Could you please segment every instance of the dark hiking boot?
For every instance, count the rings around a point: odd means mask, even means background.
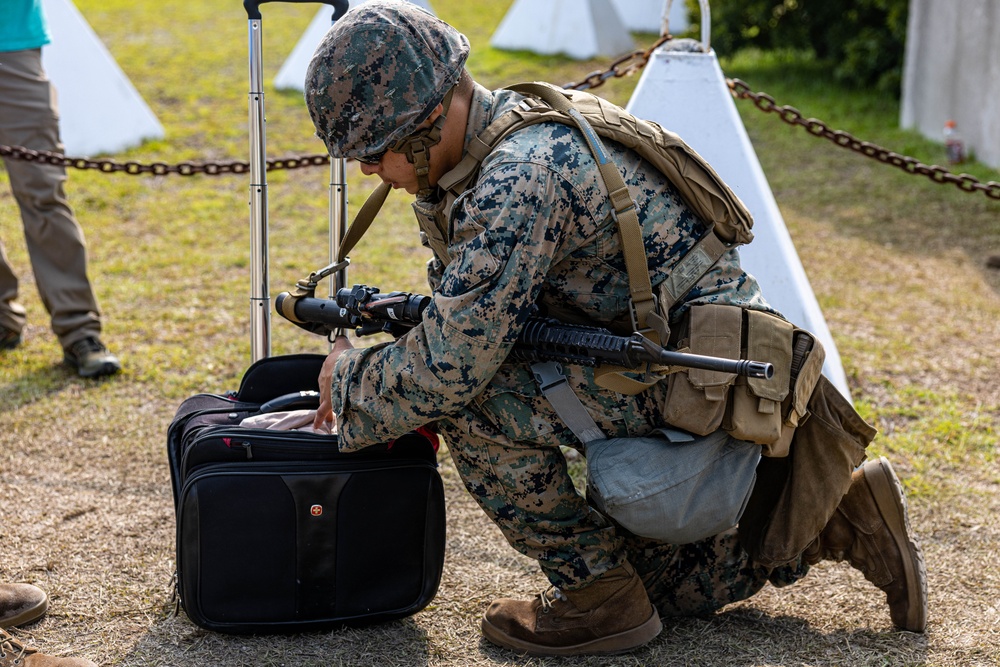
[[[556,656],[621,653],[639,647],[657,636],[662,628],[659,616],[649,600],[640,578],[631,565],[627,564],[608,572],[592,584],[576,591],[561,591],[554,587],[530,601],[503,599],[493,601],[482,619],[482,630],[485,637],[494,644],[525,654],[540,656]]]
[[[0,629],[0,667],[97,667],[96,663],[86,659],[78,658],[61,658],[38,653],[36,649],[27,646],[4,631]]]
[[[46,613],[48,605],[48,599],[46,593],[40,589],[30,584],[0,584],[0,628],[14,627],[26,624],[36,620]]]
[[[923,632],[926,626],[927,606],[926,572],[922,552],[910,529],[905,498],[901,484],[887,459],[881,458],[867,462],[853,474],[852,484],[831,519],[818,538],[804,551],[803,558],[811,564],[824,560],[846,561],[864,574],[865,578],[886,593],[892,622],[899,628],[913,632]]]
[[[15,331],[4,326],[0,325],[0,350],[10,350],[19,346],[22,341],[22,336],[21,332]]]
[[[120,371],[121,367],[119,360],[95,337],[88,337],[74,343],[64,350],[64,362],[77,369],[78,373],[81,377],[90,378],[112,375]]]

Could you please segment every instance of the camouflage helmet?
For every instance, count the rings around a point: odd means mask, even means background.
[[[459,80],[469,52],[469,43],[466,37],[428,12],[406,0],[368,0],[336,21],[320,43],[308,66],[305,84],[306,103],[318,135],[334,157],[361,157],[381,152],[412,133],[432,112]]]

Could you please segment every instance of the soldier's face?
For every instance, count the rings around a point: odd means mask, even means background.
[[[378,175],[386,183],[390,185],[395,189],[402,189],[411,194],[416,194],[419,188],[415,169],[404,154],[394,152],[390,150],[386,152],[378,164],[374,165],[359,163],[362,171],[365,175]]]

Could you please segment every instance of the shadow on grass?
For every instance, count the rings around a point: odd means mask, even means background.
[[[926,663],[928,644],[927,636],[904,632],[865,629],[822,631],[800,618],[780,615],[773,616],[752,608],[740,608],[706,617],[663,619],[664,629],[651,643],[627,657],[593,664],[607,665],[708,666],[724,665],[731,667],[822,665],[836,666],[899,665],[922,665]],[[502,654],[484,640],[480,645],[482,653],[501,659]]]
[[[806,664],[815,666],[922,665],[927,663],[928,641],[925,635],[868,629],[821,631],[800,618],[766,615],[755,609],[740,609],[703,618],[664,619],[664,629],[656,639],[634,652],[617,656],[581,656],[569,658],[535,658],[518,656],[481,638],[472,650],[479,655],[456,655],[456,646],[434,646],[426,631],[411,618],[365,627],[295,635],[245,636],[223,635],[195,627],[182,612],[158,623],[117,663],[124,665],[213,665],[219,667],[256,667],[286,665],[301,667],[339,666],[422,667],[431,664],[465,664],[598,667],[653,665],[755,667],[762,664],[792,667]]]
[[[118,663],[125,665],[211,665],[215,667],[248,667],[283,666],[311,667],[377,665],[418,667],[429,663],[427,632],[411,618],[358,628],[347,627],[332,631],[297,634],[256,636],[226,635],[198,628],[181,612],[156,624]]]
[[[21,365],[16,358],[2,359],[5,366],[4,380],[0,386],[0,414],[12,412],[24,406],[66,390],[75,386],[82,391],[96,388],[107,383],[116,381],[117,376],[88,379],[81,378],[74,368],[60,361],[43,365]]]

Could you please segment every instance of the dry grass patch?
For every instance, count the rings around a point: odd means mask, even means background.
[[[0,170],[0,237],[20,276],[30,323],[24,347],[0,357],[0,580],[35,582],[53,597],[47,618],[17,633],[50,653],[83,655],[108,666],[267,666],[668,665],[715,666],[922,665],[958,667],[1000,665],[1000,569],[995,558],[1000,541],[1000,472],[997,464],[1000,272],[984,268],[985,258],[1000,251],[1000,204],[880,167],[740,106],[795,242],[840,350],[859,409],[881,429],[871,453],[890,456],[910,493],[911,519],[923,542],[930,580],[930,621],[926,636],[892,631],[882,594],[846,564],[823,564],[793,588],[770,589],[710,617],[668,620],[660,638],[630,656],[557,660],[517,658],[482,641],[478,618],[494,596],[531,596],[545,585],[535,564],[513,552],[464,490],[448,457],[441,457],[448,505],[448,547],[444,580],[433,604],[410,619],[360,629],[277,637],[230,637],[201,630],[173,609],[174,521],[165,449],[165,430],[180,400],[195,392],[233,389],[248,362],[246,181],[243,177],[155,178],[71,172],[68,192],[88,235],[93,276],[107,317],[106,339],[126,364],[121,377],[84,383],[64,368],[31,279],[14,203]],[[117,157],[140,160],[246,159],[245,15],[237,2],[136,3],[125,0],[76,0],[81,10],[165,124],[169,137]],[[326,262],[326,175],[321,168],[271,178],[271,288],[274,294]],[[725,65],[754,86],[874,142],[895,146],[894,113],[865,94],[826,88],[817,72],[759,58]],[[474,4],[434,0],[435,11],[467,32],[478,54],[469,66],[492,86],[527,78],[567,82],[603,65],[492,51],[487,40],[510,1]],[[356,250],[352,279],[394,289],[424,290],[421,248],[404,198],[393,196],[375,230]],[[268,92],[269,152],[274,156],[319,152],[299,95]],[[272,77],[316,10],[311,5],[268,5],[267,75]],[[325,343],[279,321],[274,328],[274,353],[322,351]],[[351,210],[355,212],[374,185],[350,169]],[[616,81],[601,92],[618,102],[626,102],[635,81]],[[912,140],[929,163],[936,147]]]

